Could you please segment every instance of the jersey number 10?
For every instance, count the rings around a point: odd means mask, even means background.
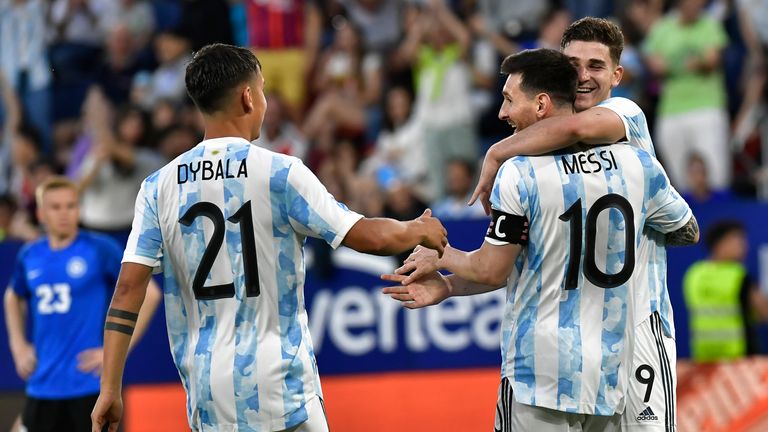
[[[190,207],[180,219],[180,223],[189,227],[197,217],[202,216],[209,218],[214,223],[214,231],[210,241],[206,246],[200,263],[194,275],[193,282],[193,292],[197,300],[209,300],[234,297],[235,293],[234,282],[226,284],[205,287],[204,285],[223,243],[225,234],[225,221],[223,213],[215,204],[208,202],[198,202]],[[227,219],[227,221],[239,224],[242,249],[242,260],[244,268],[245,289],[247,297],[257,297],[260,293],[257,258],[252,217],[251,202],[247,201],[241,208]]]
[[[614,288],[623,284],[631,277],[635,264],[635,233],[633,209],[630,203],[623,196],[616,194],[608,194],[598,199],[588,211],[586,217],[586,231],[584,275],[594,285],[605,289]],[[621,212],[624,221],[625,245],[625,259],[621,271],[615,274],[607,274],[598,269],[595,260],[596,247],[597,221],[601,211],[613,208]],[[570,222],[570,255],[565,284],[565,290],[577,289],[578,285],[578,273],[580,265],[583,232],[582,223],[582,202],[579,198],[558,218],[563,221]]]

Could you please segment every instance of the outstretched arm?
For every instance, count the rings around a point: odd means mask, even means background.
[[[469,202],[470,206],[479,198],[485,207],[486,214],[490,214],[490,203],[489,199],[496,173],[503,162],[512,157],[519,155],[538,155],[565,148],[576,143],[582,143],[595,145],[602,144],[612,144],[625,138],[626,133],[623,121],[614,111],[603,107],[594,107],[576,114],[552,117],[540,121],[498,142],[491,146],[485,156],[478,184]]]
[[[463,279],[455,275],[444,276],[436,272],[432,272],[406,286],[401,285],[385,288],[381,291],[394,299],[403,302],[403,306],[410,309],[416,309],[438,304],[450,296],[464,296],[480,294],[498,289],[500,285],[485,285]],[[382,275],[383,280],[401,284],[406,276],[400,275]]]
[[[438,270],[447,270],[461,278],[481,284],[499,286],[505,284],[521,249],[519,244],[510,244],[498,247],[485,242],[480,248],[471,252],[467,252],[456,249],[449,245],[445,247],[445,252],[441,258],[434,251],[421,247],[417,248],[405,261],[402,267],[395,270],[395,274],[400,275],[410,274],[402,280],[402,285],[407,285],[428,274]]]
[[[344,245],[360,252],[378,255],[394,255],[414,248],[419,245],[436,250],[441,256],[447,241],[447,232],[438,219],[431,216],[431,210],[427,209],[419,218],[409,221],[399,221],[387,218],[362,218],[349,231],[343,241]]]

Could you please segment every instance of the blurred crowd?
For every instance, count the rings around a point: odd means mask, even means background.
[[[429,205],[436,216],[449,219],[483,217],[481,206],[466,207],[484,150],[512,131],[497,118],[503,81],[498,68],[505,55],[535,47],[559,48],[561,34],[572,21],[587,15],[609,17],[619,22],[625,34],[624,79],[613,95],[634,99],[646,112],[658,152],[673,182],[692,204],[768,197],[768,109],[765,80],[768,49],[768,0],[282,0],[0,0],[0,118],[0,238],[30,239],[40,234],[35,215],[34,187],[53,173],[65,173],[82,187],[82,226],[126,238],[130,226],[135,195],[143,178],[202,140],[201,119],[184,91],[184,68],[196,49],[215,41],[251,47],[262,62],[269,106],[258,145],[302,158],[339,200],[369,216],[384,215],[400,219],[416,217]]]

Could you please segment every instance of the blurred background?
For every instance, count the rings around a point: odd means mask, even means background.
[[[0,286],[6,286],[20,245],[42,234],[35,217],[34,188],[52,174],[65,174],[82,185],[81,226],[108,234],[124,244],[131,224],[134,198],[144,177],[199,142],[203,134],[201,119],[184,90],[184,68],[195,50],[213,41],[251,47],[262,62],[269,106],[258,145],[303,159],[336,198],[364,215],[411,219],[428,207],[447,224],[451,243],[460,249],[480,246],[487,223],[481,207],[466,207],[485,149],[511,131],[497,117],[503,80],[499,73],[501,58],[525,48],[558,48],[562,32],[573,20],[586,16],[607,17],[620,24],[625,36],[624,79],[612,95],[631,98],[645,111],[658,153],[673,182],[694,210],[706,240],[695,247],[669,250],[668,285],[675,312],[678,356],[678,423],[681,431],[768,430],[768,340],[763,322],[768,316],[768,87],[765,83],[768,48],[768,0],[0,0]],[[379,274],[392,271],[402,258],[376,258],[310,241],[306,300],[332,431],[478,431],[491,430],[500,365],[498,328],[504,292],[449,301],[425,311],[407,311],[380,293]],[[162,310],[127,363],[125,431],[183,430],[186,426],[183,391],[170,358]],[[8,428],[23,405],[23,383],[15,373],[2,321],[0,335],[0,430]],[[695,37],[707,41],[689,47],[677,40],[680,18],[709,30]],[[717,52],[717,66],[705,72],[689,66],[703,45]],[[731,332],[721,346],[701,342],[712,329]],[[726,320],[705,317],[717,305],[738,309]],[[738,279],[721,281],[720,264],[736,265]]]

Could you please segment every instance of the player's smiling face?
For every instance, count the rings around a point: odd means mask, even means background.
[[[497,118],[508,123],[516,132],[524,129],[537,121],[536,113],[538,105],[535,98],[531,97],[520,88],[522,78],[522,74],[516,73],[508,76],[502,91],[504,99]]]
[[[578,86],[575,106],[577,111],[582,111],[590,108],[609,98],[612,88],[618,85],[623,73],[623,68],[615,63],[611,58],[608,46],[598,42],[572,41],[567,45],[563,51],[577,70],[578,74]]]
[[[41,205],[38,211],[39,218],[45,225],[49,234],[55,237],[69,237],[75,235],[79,219],[78,197],[76,192],[70,188],[57,188],[46,191],[43,196]]]

